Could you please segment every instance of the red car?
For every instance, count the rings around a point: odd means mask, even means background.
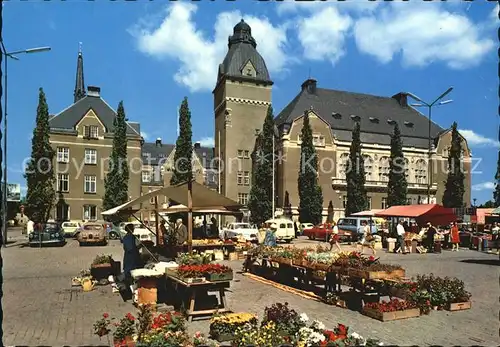
[[[311,240],[329,241],[330,237],[333,232],[333,224],[322,224],[312,227],[314,228],[304,230],[303,235],[308,237]],[[341,241],[343,239],[348,239],[351,233],[340,230],[338,234]]]

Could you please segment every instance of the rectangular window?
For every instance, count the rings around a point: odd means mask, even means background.
[[[97,163],[97,150],[95,149],[85,149],[85,164],[89,164],[96,165]]]
[[[248,150],[245,150],[244,153],[244,158],[248,159],[249,157],[250,159],[250,154]]]
[[[243,158],[243,150],[238,150],[237,153],[237,157],[239,158]]]
[[[244,185],[248,186],[249,184],[250,186],[250,180],[249,171],[244,171],[243,175],[244,181]]]
[[[97,206],[95,205],[84,205],[84,220],[97,220]]]
[[[151,182],[151,172],[149,171],[142,171],[142,181],[143,183],[147,183]]]
[[[95,194],[96,192],[96,176],[94,175],[85,175],[84,178],[84,193],[91,193]]]
[[[407,205],[411,205],[412,203],[412,198],[410,197],[411,198],[407,198]]]
[[[367,197],[368,206],[368,210],[371,210],[372,208],[372,197]]]
[[[247,205],[248,201],[248,198],[249,194],[245,193],[238,193],[238,203],[242,205]]]
[[[347,205],[347,197],[345,194],[343,197],[343,208],[345,209]]]
[[[57,192],[69,192],[69,175],[67,174],[58,174],[57,185]]]
[[[69,148],[65,147],[57,147],[57,162],[62,163],[69,163]]]
[[[381,201],[381,207],[382,209],[386,209],[388,208],[387,203],[387,198],[385,197],[383,197]]]
[[[325,146],[325,140],[324,136],[320,135],[313,135],[313,145],[316,146]]]
[[[88,138],[95,139],[97,139],[99,131],[98,130],[98,126],[92,125],[88,126],[84,126],[84,136]]]
[[[242,171],[238,171],[237,174],[237,184],[239,185],[243,185],[243,173]]]

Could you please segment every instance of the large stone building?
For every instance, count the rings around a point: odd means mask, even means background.
[[[430,124],[430,133],[432,145],[431,156],[432,170],[428,171],[429,146],[429,119],[407,104],[407,94],[399,93],[391,97],[385,97],[319,88],[315,79],[309,79],[302,84],[300,91],[276,117],[275,121],[280,133],[277,146],[282,155],[276,169],[277,206],[283,206],[285,193],[288,192],[294,214],[298,215],[298,178],[302,123],[305,112],[309,114],[320,165],[319,181],[323,191],[324,217],[330,200],[334,204],[335,218],[343,217],[346,200],[346,188],[345,171],[354,123],[359,121],[361,128],[362,151],[365,160],[366,182],[370,208],[386,208],[390,149],[390,137],[397,122],[401,131],[408,184],[408,203],[427,203],[428,178],[432,182],[430,186],[431,202],[441,203],[446,179],[447,155],[451,140],[451,133],[434,123]],[[255,143],[256,135],[261,128],[271,99],[272,82],[264,61],[257,51],[255,39],[251,36],[251,28],[243,20],[234,27],[233,35],[229,37],[228,52],[219,70],[214,96],[216,154],[220,152],[220,156],[224,164],[221,175],[221,190],[223,194],[245,205],[248,201],[252,170],[250,156]],[[470,152],[464,138],[463,143],[464,149],[463,153],[466,173],[464,201],[469,205],[471,181],[470,172]]]

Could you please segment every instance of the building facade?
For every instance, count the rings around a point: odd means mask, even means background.
[[[228,38],[228,51],[224,60],[219,66],[217,82],[213,91],[214,101],[215,129],[215,154],[220,159],[220,193],[244,205],[248,204],[251,183],[252,167],[251,153],[254,149],[256,137],[262,128],[268,108],[271,104],[271,96],[272,82],[264,60],[256,49],[257,45],[255,40],[252,36],[250,26],[242,20],[233,28],[233,35]]]
[[[50,133],[50,143],[55,152],[54,164],[54,170],[56,178],[56,204],[52,216],[57,220],[95,220],[102,219],[102,199],[104,195],[104,180],[109,168],[109,158],[112,150],[113,134],[113,122],[116,116],[116,112],[101,96],[99,87],[90,86],[85,90],[82,52],[80,50],[77,61],[77,69],[73,104],[49,119]],[[127,154],[130,167],[129,189],[128,194],[131,199],[139,196],[141,191],[141,163],[134,162],[133,158],[141,158],[141,144],[140,127],[138,123],[128,122],[127,131]]]
[[[362,149],[366,174],[366,185],[370,209],[382,209],[387,207],[387,191],[390,150],[390,139],[395,123],[399,126],[402,136],[406,175],[408,183],[408,204],[428,203],[427,193],[429,187],[431,196],[429,202],[441,203],[447,176],[447,158],[451,140],[451,132],[431,122],[429,135],[429,119],[407,104],[407,93],[399,93],[391,97],[385,97],[318,88],[316,80],[309,79],[302,84],[300,91],[277,116],[274,121],[280,133],[277,148],[281,153],[277,162],[276,179],[277,207],[282,207],[287,191],[294,215],[298,215],[298,179],[302,123],[304,114],[308,112],[314,136],[314,142],[320,165],[318,178],[323,192],[324,217],[326,217],[328,203],[332,201],[336,219],[344,216],[346,200],[346,168],[354,123],[360,122]],[[220,176],[220,193],[245,205],[248,203],[252,169],[251,154],[254,148],[256,136],[261,129],[271,100],[272,82],[264,60],[256,50],[257,44],[251,34],[251,27],[242,20],[233,28],[233,35],[229,37],[227,56],[219,66],[217,82],[214,90],[215,140],[215,155],[221,159]],[[463,160],[466,174],[464,200],[470,206],[471,188],[471,154],[466,142],[463,138]],[[429,152],[429,140],[432,146]]]

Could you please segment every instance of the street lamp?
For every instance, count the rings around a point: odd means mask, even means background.
[[[272,219],[276,218],[275,217],[275,206],[276,202],[275,185],[275,153],[276,155],[275,146],[275,139],[280,137],[279,136],[279,131],[275,124],[273,127],[272,148]]]
[[[4,246],[5,248],[7,241],[7,133],[7,118],[8,114],[7,110],[8,102],[8,62],[9,58],[16,60],[20,59],[15,55],[24,54],[30,54],[50,51],[51,47],[46,46],[42,47],[30,48],[29,49],[7,52],[3,41],[0,41],[1,47],[1,53],[4,57],[4,127],[4,145],[3,160],[4,164],[3,171],[3,176],[4,184],[2,192],[2,223]]]
[[[420,103],[415,104],[411,104],[411,106],[416,107],[428,107],[428,116],[429,120],[428,127],[428,176],[427,199],[427,203],[430,204],[430,191],[432,183],[431,153],[431,125],[432,107],[437,106],[444,105],[453,102],[453,100],[448,100],[440,101],[453,90],[453,87],[449,87],[449,88],[431,103],[427,103],[417,96],[411,93],[406,94]]]

